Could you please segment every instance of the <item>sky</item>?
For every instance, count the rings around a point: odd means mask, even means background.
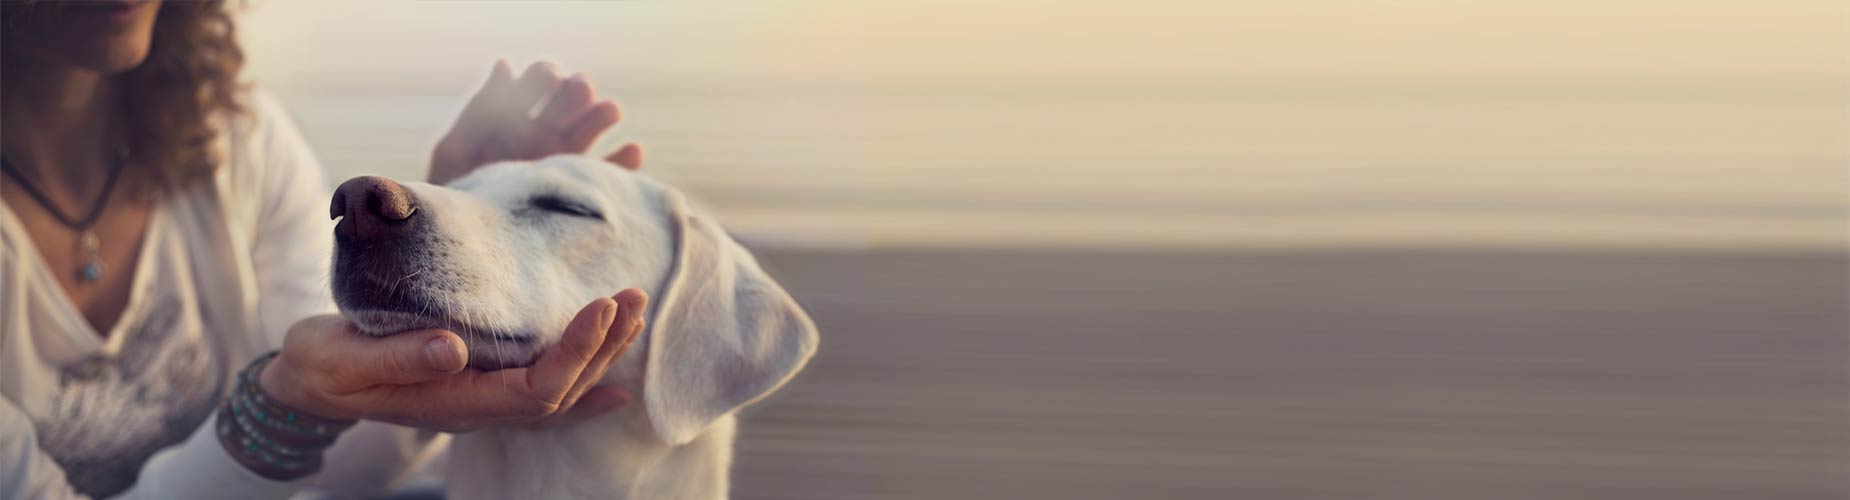
[[[374,173],[414,177],[426,149],[497,57],[521,64],[544,57],[588,76],[624,105],[626,122],[610,140],[637,139],[650,146],[651,171],[714,203],[733,225],[768,238],[856,245],[1187,246],[1461,245],[1686,248],[1842,248],[1850,187],[1850,3],[1818,1],[1601,2],[1029,1],[316,1],[258,0],[247,7],[243,27],[254,82],[284,97],[336,176]]]

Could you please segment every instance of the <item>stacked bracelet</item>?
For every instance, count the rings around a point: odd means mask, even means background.
[[[275,480],[290,480],[313,474],[319,470],[323,451],[332,445],[342,432],[357,422],[353,420],[333,420],[311,416],[288,407],[265,394],[257,380],[264,366],[276,356],[277,352],[271,352],[256,359],[239,373],[235,388],[218,410],[217,433],[222,445],[236,460],[262,477]]]

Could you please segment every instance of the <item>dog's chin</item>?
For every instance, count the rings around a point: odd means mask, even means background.
[[[485,370],[521,367],[531,365],[537,358],[542,349],[536,337],[530,334],[514,334],[484,331],[450,320],[396,311],[376,310],[342,311],[348,319],[361,333],[381,337],[417,330],[440,329],[455,332],[462,338],[469,354],[468,367]]]

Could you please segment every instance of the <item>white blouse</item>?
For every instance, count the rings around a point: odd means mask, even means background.
[[[263,479],[239,465],[220,447],[211,417],[236,372],[257,355],[278,348],[287,329],[302,317],[334,311],[327,287],[332,224],[326,213],[331,191],[320,166],[279,104],[265,93],[249,94],[249,112],[227,121],[222,142],[226,161],[211,179],[162,196],[151,215],[134,272],[128,307],[107,337],[97,333],[65,295],[18,219],[4,203],[0,208],[0,378],[0,500],[88,498],[91,494],[113,498],[282,499],[317,488],[355,496],[378,495],[442,445],[435,435],[368,421],[354,427],[328,452],[321,474],[287,483]]]

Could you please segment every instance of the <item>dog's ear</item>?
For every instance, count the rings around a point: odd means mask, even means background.
[[[675,255],[667,283],[657,300],[657,311],[650,331],[643,397],[650,424],[665,442],[682,445],[699,435],[715,420],[774,391],[792,377],[814,353],[819,339],[814,325],[793,299],[760,268],[753,257],[711,220],[693,214],[680,194],[669,190],[663,200],[674,229]]]

